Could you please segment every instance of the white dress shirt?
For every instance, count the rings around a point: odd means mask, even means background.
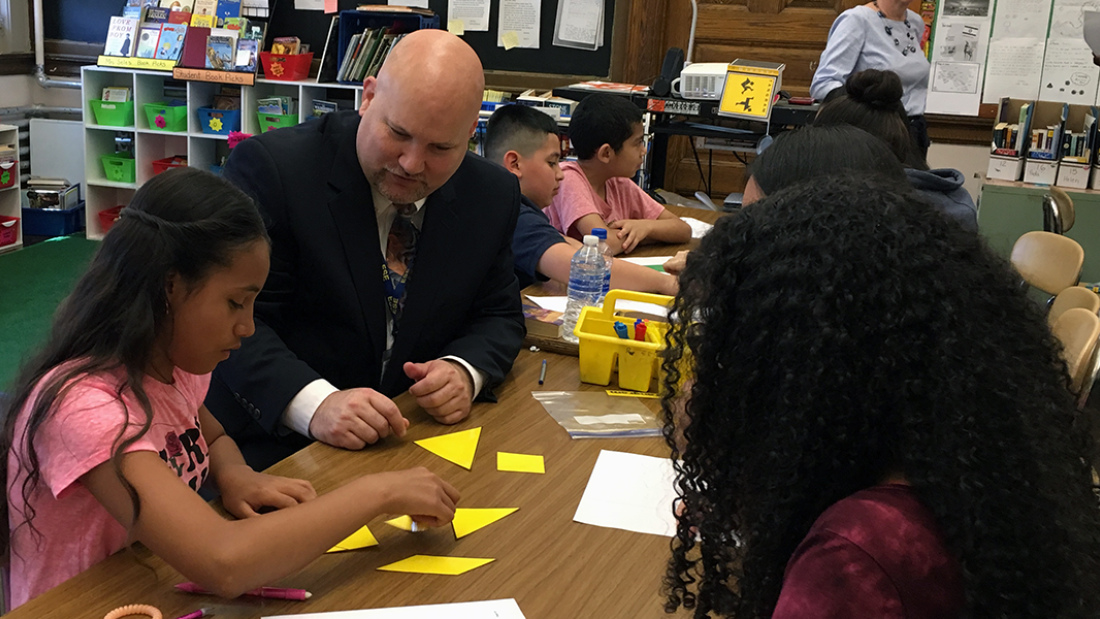
[[[309,426],[313,416],[323,401],[330,395],[340,390],[322,377],[313,381],[305,386],[291,401],[282,414],[282,424],[291,430],[310,437]],[[397,214],[392,202],[383,196],[372,186],[372,195],[378,226],[380,248],[386,248],[390,229]],[[440,359],[455,361],[464,367],[471,377],[473,386],[473,398],[479,394],[486,380],[486,376],[463,359],[455,356],[445,356]],[[412,217],[412,223],[417,229],[421,228],[424,216],[422,208],[426,202],[425,198],[414,203],[417,210]],[[386,351],[391,350],[394,341],[392,316],[387,310],[387,336]],[[386,364],[382,365],[385,372]]]

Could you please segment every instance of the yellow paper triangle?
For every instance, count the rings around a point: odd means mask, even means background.
[[[415,555],[406,559],[376,568],[381,571],[427,574],[452,575],[459,575],[496,560],[491,558],[476,558],[450,557],[423,555]]]
[[[497,457],[497,465],[498,471],[531,473],[544,474],[545,472],[543,456],[539,455],[519,454],[503,452],[498,452]]]
[[[472,465],[481,431],[481,427],[416,441],[415,443],[425,449],[441,457],[470,470]]]
[[[329,553],[346,551],[364,548],[378,545],[377,540],[367,526],[363,526],[357,531],[340,542],[332,548],[327,551]]]
[[[519,508],[457,508],[452,524],[456,540],[493,523],[515,512]]]
[[[407,531],[412,532],[413,528],[414,522],[410,516],[406,515],[385,521],[385,523],[394,527]]]

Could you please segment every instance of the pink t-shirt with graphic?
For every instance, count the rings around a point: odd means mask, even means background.
[[[27,510],[21,489],[27,473],[18,461],[25,459],[28,406],[24,406],[17,419],[12,450],[8,454],[10,484],[8,492],[11,539],[10,574],[10,602],[12,609],[83,571],[126,546],[127,532],[79,481],[80,477],[110,459],[116,436],[125,425],[128,438],[140,430],[141,407],[132,393],[126,392],[120,402],[116,391],[124,373],[120,371],[79,377],[34,438],[42,477],[28,500],[34,511],[33,530],[25,524]],[[147,377],[143,384],[152,406],[153,418],[149,431],[125,452],[150,451],[158,454],[182,481],[197,491],[208,473],[208,449],[199,427],[199,410],[208,390],[210,375],[192,375],[176,368],[173,373],[174,384],[168,385]]]
[[[605,182],[606,200],[600,198],[586,178],[578,163],[570,161],[561,164],[564,175],[557,195],[544,211],[553,226],[564,234],[579,239],[583,238],[572,227],[576,221],[588,214],[598,214],[605,223],[628,219],[656,219],[666,210],[628,177],[614,177]]]

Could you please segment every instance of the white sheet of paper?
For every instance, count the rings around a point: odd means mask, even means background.
[[[982,103],[996,103],[1003,97],[1031,100],[1037,99],[1040,88],[1045,47],[1045,39],[1026,38],[1028,39],[1004,39],[991,41],[985,75],[986,79],[983,91]]]
[[[1046,101],[1051,101],[1091,105],[1096,101],[1100,69],[1093,64],[1091,50],[1083,40],[1059,39],[1052,38],[1048,40],[1045,54],[1039,99]]]
[[[388,0],[387,4],[422,8],[429,8],[428,0]]]
[[[604,2],[600,0],[560,0],[560,4],[556,29],[557,38],[563,41],[570,42],[594,48],[598,47],[600,40],[599,30],[602,23]]]
[[[275,616],[268,617],[264,619],[436,619],[443,617],[450,619],[526,619],[514,599],[498,600],[391,608],[354,610],[334,612]]]
[[[448,7],[447,20],[461,20],[465,31],[487,31],[489,26],[490,0],[448,0]]]
[[[540,28],[541,0],[501,0],[499,11],[497,41],[498,47],[506,47],[504,39],[505,33],[514,32],[518,42],[515,47],[536,49],[540,47]]]
[[[575,421],[583,425],[608,424],[642,424],[646,423],[645,418],[637,414],[609,414],[611,415],[593,416],[574,416]]]
[[[294,6],[295,10],[309,10],[324,11],[324,0],[294,0]]]
[[[616,257],[615,259],[643,266],[662,265],[674,256],[657,256],[655,257],[626,257],[622,258]]]
[[[713,228],[713,225],[690,217],[682,217],[681,219],[691,227],[693,239],[700,239]]]
[[[1052,0],[997,0],[996,11],[993,29],[993,40],[1020,38],[1046,39]],[[989,58],[993,59],[992,53]]]
[[[595,465],[574,517],[575,521],[593,525],[671,537],[675,535],[676,522],[673,512],[673,502],[675,498],[673,465],[670,459],[612,451],[602,450]]]
[[[1083,35],[1092,52],[1096,55],[1100,55],[1100,11],[1087,10],[1083,12]]]
[[[1051,15],[1049,33],[1049,39],[1064,39],[1080,41],[1083,35],[1084,14],[1086,10],[1096,10],[1098,6],[1095,0],[1054,0]]]

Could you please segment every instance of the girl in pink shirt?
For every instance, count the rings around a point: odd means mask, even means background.
[[[673,311],[665,359],[665,417],[682,512],[666,577],[668,612],[686,606],[698,617],[829,619],[1096,618],[1100,609],[1100,507],[1093,491],[1088,430],[1069,390],[1060,348],[1008,263],[977,237],[907,190],[864,174],[864,178],[823,176],[782,189],[719,221],[688,258]]]
[[[294,572],[380,513],[415,514],[428,526],[451,521],[458,495],[449,485],[423,469],[362,477],[320,498],[308,482],[259,474],[246,465],[237,447],[203,405],[212,369],[254,332],[253,303],[269,272],[269,240],[254,203],[227,181],[193,168],[179,168],[160,174],[141,187],[105,239],[90,266],[56,314],[48,344],[23,369],[4,414],[2,471],[5,482],[7,527],[0,549],[10,555],[10,606],[14,608],[138,540],[198,585],[230,598]],[[208,478],[217,486],[226,509],[241,520],[225,520],[195,492]],[[279,512],[258,516],[263,507],[281,508]]]

